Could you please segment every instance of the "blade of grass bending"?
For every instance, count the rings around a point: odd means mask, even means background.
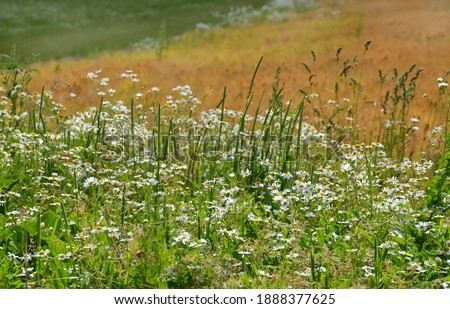
[[[297,155],[298,157],[300,148],[299,139],[299,135],[301,135],[301,130],[302,120],[304,102],[306,98],[306,96],[304,96],[304,97],[300,103],[295,114],[293,121],[290,122],[289,125],[287,132],[287,139],[284,151],[285,157],[285,159],[283,167],[283,172],[286,172],[286,166],[289,155],[291,150],[291,146],[294,134],[295,126],[296,123],[299,118],[299,126],[298,131],[300,134],[297,135]]]
[[[88,148],[91,142],[92,137],[93,133],[91,132],[89,132],[85,145],[85,148]],[[97,110],[95,114],[91,123],[91,127],[94,127],[94,125],[98,120],[99,114],[99,110]],[[102,96],[100,103],[100,108],[99,108],[100,110],[103,103],[103,98]]]
[[[297,134],[297,142],[296,147],[297,145],[296,158],[296,170],[299,170],[300,161],[301,153],[301,139],[302,127],[303,117],[304,105],[307,98],[307,94],[305,93],[303,98],[299,106],[298,113],[299,124]]]
[[[257,73],[262,62],[263,58],[264,57],[261,57],[256,67],[251,80],[249,89],[246,100],[245,108],[240,120],[240,124],[238,134],[238,141],[236,144],[235,154],[234,167],[234,171],[236,174],[239,170],[240,166],[240,162],[239,147],[241,146],[242,138],[242,133],[244,132],[245,124],[245,120],[250,104],[252,101],[253,97],[252,92]]]
[[[280,114],[280,128],[278,141],[279,145],[279,157],[278,155],[279,160],[282,160],[281,164],[283,174],[285,171],[285,166],[287,155],[286,149],[286,145],[291,144],[287,141],[290,139],[289,132],[289,127],[287,134],[284,134],[284,131],[286,124],[287,119],[292,102],[292,100],[290,100],[287,108],[285,112],[283,118],[283,114]],[[280,109],[281,113],[282,113],[283,106],[282,108],[282,102],[280,102]],[[284,147],[283,146],[283,142],[284,144],[285,142]]]
[[[217,144],[216,151],[218,151],[221,144],[221,137],[223,124],[224,114],[224,110],[225,102],[227,95],[227,90],[225,86],[222,98],[216,108],[219,109],[217,108],[221,107],[221,113],[219,129],[218,143]]]
[[[255,132],[256,124],[260,108],[264,95],[264,93],[263,93],[258,103],[253,121],[251,130],[250,141],[250,147],[252,147],[251,157],[249,157],[249,163],[250,163],[252,167],[251,170],[254,170],[254,166],[256,159],[256,154],[255,147],[253,147],[253,144],[255,140]]]
[[[263,148],[265,151],[265,155],[264,159],[270,159],[269,155],[271,147],[270,143],[272,142],[271,135],[272,122],[274,121],[275,117],[279,112],[279,106],[275,105],[275,102],[278,102],[278,98],[281,96],[282,90],[281,90],[277,92],[274,92],[273,96],[270,101],[269,106],[269,110],[268,114],[273,110],[272,115],[271,113],[270,117],[266,117],[266,118],[263,124],[263,130],[266,126],[263,142]],[[267,147],[267,143],[269,143],[268,145]],[[269,119],[269,121],[266,120]]]

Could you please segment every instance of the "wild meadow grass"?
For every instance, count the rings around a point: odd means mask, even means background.
[[[408,118],[408,109],[420,72],[414,66],[405,72],[380,73],[381,82],[389,77],[394,87],[384,95],[382,127],[372,140],[363,140],[364,132],[354,125],[354,117],[360,117],[361,75],[357,68],[358,59],[341,60],[333,93],[328,98],[318,95],[314,74],[307,63],[311,84],[297,103],[284,97],[277,71],[272,88],[261,94],[254,94],[253,87],[261,61],[257,66],[241,110],[229,109],[226,87],[215,109],[204,110],[189,86],[176,86],[169,97],[161,97],[159,88],[140,84],[139,76],[132,71],[122,72],[121,79],[130,89],[128,96],[119,97],[109,83],[111,79],[100,71],[87,73],[99,97],[89,110],[67,116],[49,88],[35,93],[28,93],[30,67],[9,57],[3,64],[0,109],[0,288],[403,288],[448,288],[450,283],[449,190],[448,178],[450,174],[448,122],[433,129],[433,155],[422,154],[409,158],[406,151],[409,138],[421,124]],[[448,84],[442,77],[436,86],[440,90],[439,103],[449,110]],[[306,119],[303,112],[315,101],[323,102],[315,117]]]

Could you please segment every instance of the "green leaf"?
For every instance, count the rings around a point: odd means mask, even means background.
[[[5,193],[3,192],[7,192],[11,190],[12,190],[13,187],[23,179],[21,178],[19,178],[12,181],[9,184],[5,185],[4,182],[9,178],[8,177],[0,179],[2,183],[3,187],[0,190],[0,192]]]

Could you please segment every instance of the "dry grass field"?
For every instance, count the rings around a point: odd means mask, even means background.
[[[450,67],[449,49],[450,43],[450,3],[442,0],[423,1],[419,0],[397,1],[387,0],[373,1],[348,0],[344,1],[322,1],[320,8],[297,15],[290,20],[280,23],[260,23],[252,26],[228,28],[200,33],[188,33],[179,40],[171,42],[162,60],[158,62],[154,51],[106,53],[92,58],[58,60],[38,64],[38,71],[33,81],[35,87],[39,90],[43,83],[49,89],[57,80],[67,82],[71,88],[60,86],[54,90],[69,111],[82,110],[96,102],[96,89],[86,77],[87,72],[102,70],[102,76],[111,77],[111,86],[118,85],[122,71],[132,70],[139,75],[142,93],[154,86],[159,87],[163,92],[177,85],[189,84],[198,98],[202,101],[204,109],[215,107],[220,100],[226,85],[230,104],[237,109],[244,101],[238,98],[248,87],[252,73],[260,57],[264,59],[256,80],[255,91],[259,96],[263,90],[270,91],[277,67],[281,69],[280,83],[284,86],[286,98],[299,99],[301,95],[300,90],[307,90],[309,74],[303,64],[307,64],[315,75],[314,81],[324,98],[332,97],[338,73],[342,70],[342,61],[358,56],[360,60],[355,76],[364,88],[359,109],[359,125],[375,132],[381,108],[380,103],[390,84],[381,85],[377,70],[389,73],[395,68],[404,73],[412,64],[424,69],[419,80],[415,99],[410,108],[410,116],[421,119],[421,134],[416,135],[421,139],[426,138],[425,133],[434,125],[442,121],[443,113],[432,98],[437,93],[436,78],[445,75]],[[336,60],[336,51],[342,47],[339,64]],[[363,45],[368,41],[373,42],[366,53]],[[317,55],[317,61],[312,63],[311,50]],[[69,93],[77,93],[77,99],[70,98]]]

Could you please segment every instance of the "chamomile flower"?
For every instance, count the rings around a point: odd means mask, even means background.
[[[428,229],[429,225],[429,224],[430,223],[421,221],[417,223],[415,226],[418,231],[426,231]]]
[[[191,234],[183,230],[184,231],[180,231],[178,235],[172,238],[173,240],[173,244],[177,244],[179,243],[184,244],[188,244],[189,243],[191,238]]]
[[[48,249],[44,249],[46,250],[41,250],[37,252],[32,256],[36,258],[41,258],[45,259],[45,260],[49,258],[50,250]]]
[[[243,178],[245,178],[249,177],[252,173],[249,169],[244,169],[246,170],[241,171],[241,173],[240,173]]]
[[[350,164],[347,162],[343,163],[342,163],[340,167],[340,170],[343,172],[348,172],[352,170],[353,169],[351,165],[352,164]]]
[[[285,256],[287,257],[285,258],[292,259],[296,258],[300,255],[299,254],[295,252],[291,252]]]
[[[27,253],[25,253],[20,257],[17,259],[21,260],[25,262],[28,262],[32,260],[33,257],[34,256]]]
[[[231,229],[233,230],[228,230],[227,232],[228,236],[230,236],[232,238],[238,238],[239,236],[239,232],[235,229]]]
[[[95,177],[92,176],[88,178],[83,182],[83,187],[87,188],[88,187],[94,186],[98,184],[98,179]]]
[[[431,132],[435,134],[437,133],[441,133],[443,131],[443,127],[442,125],[438,125],[440,126],[433,127]]]
[[[438,84],[438,88],[441,90],[446,90],[448,88],[448,84],[442,77],[438,77],[437,80]]]
[[[59,261],[64,261],[72,257],[72,254],[73,253],[69,252],[65,254],[58,254],[57,257]]]

